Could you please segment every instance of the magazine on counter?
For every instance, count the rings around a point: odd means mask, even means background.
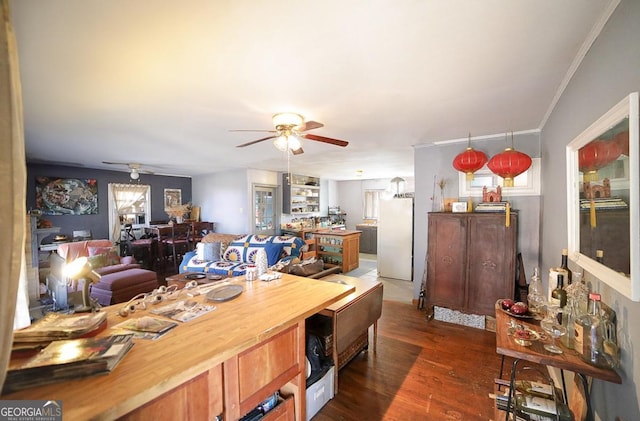
[[[163,316],[181,322],[186,322],[215,310],[217,306],[199,303],[193,300],[181,300],[164,306],[152,309],[150,312],[154,314]]]
[[[106,312],[101,312],[81,314],[68,314],[51,312],[24,329],[14,331],[14,342],[43,342],[56,340],[77,338],[98,329],[106,320],[107,315]]]
[[[66,380],[111,372],[130,350],[133,345],[133,334],[113,335],[103,337],[96,337],[53,341],[41,351],[18,366],[9,368],[3,390],[4,394],[30,387],[53,383]]]
[[[114,332],[123,333],[128,332],[133,334],[135,338],[144,339],[157,339],[178,325],[178,323],[173,321],[149,316],[145,316],[141,317],[128,319],[112,327]]]

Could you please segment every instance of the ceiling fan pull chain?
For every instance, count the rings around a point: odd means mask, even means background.
[[[288,180],[288,184],[291,185],[291,176],[292,178],[290,167],[290,157],[291,153],[288,147],[286,151],[287,157],[287,169],[288,177],[287,175]]]

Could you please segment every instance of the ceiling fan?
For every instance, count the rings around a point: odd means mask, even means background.
[[[113,162],[107,161],[102,161],[103,164],[112,165],[116,165],[127,166],[130,171],[130,178],[134,180],[138,180],[140,173],[153,174],[153,172],[142,168],[144,164],[137,163]]]
[[[270,139],[275,139],[274,144],[276,148],[282,151],[291,150],[294,155],[302,154],[304,152],[300,140],[302,138],[344,147],[348,145],[347,141],[311,134],[303,133],[309,130],[320,128],[324,126],[322,123],[311,121],[305,121],[302,115],[295,113],[286,112],[274,114],[272,120],[276,130],[230,130],[233,131],[259,131],[273,133],[273,135],[251,141],[237,146],[239,148],[249,146]]]

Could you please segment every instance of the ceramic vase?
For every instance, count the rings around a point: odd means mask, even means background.
[[[268,268],[268,263],[266,251],[262,248],[257,251],[255,259],[255,265],[257,269],[258,278],[259,277],[267,272]]]

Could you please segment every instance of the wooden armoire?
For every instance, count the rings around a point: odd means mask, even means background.
[[[426,292],[425,296],[428,314],[432,314],[434,305],[470,314],[487,315],[495,315],[495,302],[501,298],[513,298],[515,293],[515,273],[517,249],[517,213],[511,211],[509,227],[507,226],[505,213],[435,213],[428,213],[428,242]]]

